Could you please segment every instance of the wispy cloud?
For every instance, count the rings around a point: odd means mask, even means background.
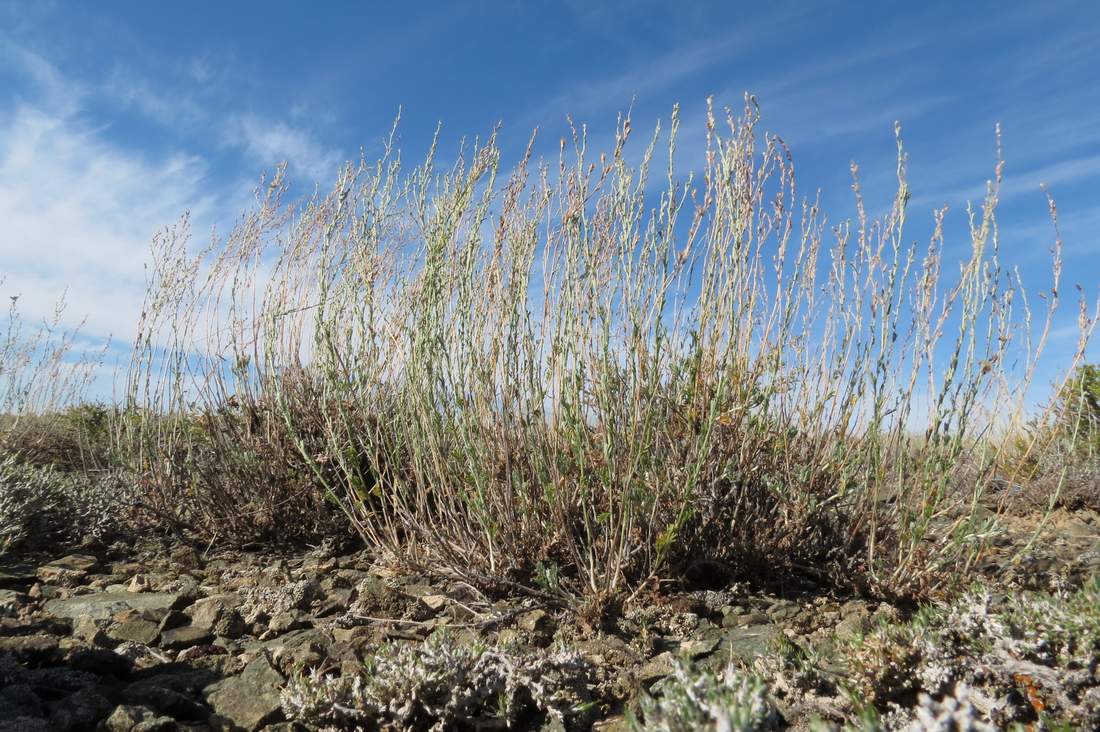
[[[205,122],[207,116],[202,106],[189,96],[174,90],[170,91],[159,89],[147,79],[117,66],[104,83],[101,89],[104,93],[136,111],[143,116],[163,126],[177,128],[182,126],[191,127]]]
[[[153,234],[190,209],[198,218],[210,218],[214,191],[208,189],[204,159],[177,151],[156,157],[143,156],[108,142],[82,119],[71,102],[82,97],[84,88],[63,78],[46,60],[24,51],[29,67],[35,69],[38,97],[19,104],[0,119],[0,260],[3,264],[4,296],[19,296],[20,309],[30,318],[46,317],[64,293],[69,304],[66,321],[71,327],[87,317],[86,332],[89,336],[130,338],[144,287],[144,266]],[[74,96],[55,94],[60,84]]]
[[[1027,194],[1041,196],[1041,188],[1044,184],[1053,194],[1057,194],[1059,186],[1100,176],[1100,154],[1072,159],[1021,172],[1008,171],[999,189],[999,200],[1006,201]],[[988,181],[975,181],[968,184],[946,189],[937,189],[935,193],[928,193],[912,198],[912,204],[918,206],[948,205],[955,206],[969,202],[980,202],[986,195]]]
[[[315,182],[326,182],[333,178],[343,158],[338,152],[319,143],[305,132],[280,121],[272,121],[256,115],[237,116],[226,125],[225,139],[228,144],[240,147],[261,167],[269,168],[285,161],[291,166],[292,172],[297,169]]]

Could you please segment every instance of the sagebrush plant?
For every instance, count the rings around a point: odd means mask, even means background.
[[[678,662],[671,676],[661,682],[657,698],[643,697],[640,709],[641,717],[629,717],[630,729],[640,732],[688,732],[699,730],[710,732],[760,732],[780,728],[782,719],[768,695],[768,686],[761,679],[731,665],[720,674],[694,668],[687,662]]]
[[[1000,263],[996,214],[1000,165],[981,207],[970,212],[969,252],[957,267],[940,268],[946,237],[941,210],[926,248],[905,240],[910,194],[899,132],[896,197],[877,221],[866,212],[856,180],[857,221],[828,229],[818,203],[796,195],[793,160],[780,138],[759,132],[756,103],[749,99],[741,116],[708,107],[705,165],[695,176],[677,173],[678,114],[634,157],[630,119],[620,120],[613,150],[594,156],[582,127],[562,142],[557,165],[526,156],[506,175],[494,134],[465,148],[450,168],[438,170],[436,146],[408,172],[390,138],[379,161],[345,165],[331,191],[293,207],[282,169],[259,190],[257,205],[225,240],[190,252],[186,221],[156,241],[154,273],[130,374],[123,447],[160,506],[214,538],[248,540],[259,534],[312,532],[327,506],[340,511],[366,540],[395,559],[476,582],[604,603],[703,559],[764,579],[794,570],[890,593],[932,592],[970,562],[988,527],[976,522],[973,507],[1005,460],[986,407],[994,403],[1006,425],[1022,423],[1025,398],[1057,298],[1050,298],[1042,337],[1031,340],[1031,315],[1017,277]],[[1080,355],[1096,322],[1082,313]],[[1052,271],[1056,293],[1061,269],[1056,250]],[[545,580],[545,567],[556,567],[553,588]]]
[[[52,313],[36,326],[28,326],[18,306],[20,295],[9,295],[10,304],[5,314],[6,322],[0,337],[0,454],[20,454],[28,462],[43,464],[63,463],[63,467],[78,469],[95,466],[97,462],[87,449],[85,425],[73,418],[82,410],[96,408],[84,405],[84,397],[106,350],[84,351],[76,346],[80,328],[66,328],[62,322],[66,305],[63,298],[57,302]],[[6,284],[0,275],[0,287]]]
[[[75,541],[106,536],[111,530],[111,512],[125,502],[125,496],[110,486],[111,476],[93,471],[102,466],[109,440],[106,413],[83,401],[104,351],[83,351],[77,346],[79,329],[63,327],[64,299],[60,300],[51,314],[36,326],[28,326],[18,307],[19,295],[9,295],[10,303],[0,341],[0,555],[32,537],[42,547],[57,541]]]
[[[945,606],[926,608],[906,624],[884,624],[865,635],[842,640],[839,650],[849,670],[844,685],[850,698],[883,711],[899,707],[906,710],[919,695],[949,701],[958,689],[966,689],[966,703],[945,706],[941,711],[976,713],[983,721],[1001,728],[1040,721],[1048,728],[1059,721],[1074,728],[1091,729],[1100,724],[1100,682],[1093,673],[1100,660],[1100,581],[1095,578],[1074,592],[1047,593],[1029,592],[999,597],[977,586]]]
[[[1054,390],[1053,397],[1045,415],[1031,420],[1015,439],[1014,450],[1009,452],[1004,473],[1008,478],[1008,491],[1003,500],[1006,508],[1026,512],[1037,508],[1078,510],[1083,508],[1100,509],[1100,365],[1082,363]]]
[[[133,528],[136,520],[133,510],[135,496],[127,483],[110,472],[89,473],[66,471],[53,466],[27,464],[16,453],[0,456],[0,556],[29,544],[32,548],[55,550],[56,546],[92,540],[104,540]]]
[[[333,730],[376,728],[389,729],[480,729],[495,722],[507,729],[527,729],[539,715],[568,729],[586,729],[591,723],[590,716],[594,676],[592,667],[578,654],[564,650],[524,652],[474,643],[466,644],[438,631],[421,644],[384,646],[364,666],[361,673],[326,675],[318,670],[293,676],[282,694],[282,706],[288,718],[320,729]]]

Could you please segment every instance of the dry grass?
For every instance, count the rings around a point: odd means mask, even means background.
[[[975,506],[988,487],[1045,450],[1051,430],[1033,430],[1022,449],[999,436],[1057,417],[1025,414],[1025,399],[1056,306],[1061,264],[1056,246],[1047,311],[1034,323],[1016,272],[1001,265],[995,216],[1000,165],[981,206],[971,212],[968,255],[945,266],[944,211],[934,212],[934,233],[923,247],[906,240],[909,192],[899,134],[896,196],[882,218],[868,214],[855,176],[856,220],[828,227],[817,201],[798,198],[792,158],[779,137],[761,134],[751,100],[740,115],[709,110],[703,172],[688,177],[676,172],[677,113],[635,160],[627,154],[631,120],[620,120],[614,149],[593,157],[582,129],[563,142],[556,166],[526,157],[505,174],[494,135],[466,147],[448,170],[438,170],[435,144],[424,161],[408,170],[390,145],[379,161],[346,166],[330,192],[291,206],[284,172],[278,170],[230,235],[193,252],[186,220],[156,239],[152,280],[115,430],[118,449],[153,511],[212,541],[312,537],[348,526],[396,560],[490,586],[539,593],[594,608],[709,563],[731,576],[780,577],[799,570],[826,582],[897,594],[929,594],[956,580],[990,531],[975,519]],[[1082,309],[1077,365],[1097,320]]]

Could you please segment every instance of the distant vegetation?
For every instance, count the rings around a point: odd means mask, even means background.
[[[1000,166],[972,220],[963,261],[943,261],[947,237],[940,211],[930,241],[914,244],[905,232],[910,194],[900,136],[896,196],[881,219],[866,210],[857,180],[855,221],[828,224],[817,202],[794,191],[794,164],[780,137],[761,134],[752,103],[738,116],[712,110],[706,127],[706,167],[692,178],[676,172],[677,114],[635,161],[623,151],[632,127],[622,120],[613,149],[593,154],[581,130],[564,142],[556,164],[526,158],[506,172],[494,136],[467,146],[449,168],[439,169],[436,150],[411,167],[390,145],[379,160],[347,165],[329,192],[292,205],[282,169],[260,187],[256,204],[229,235],[195,251],[185,219],[156,239],[149,288],[118,404],[98,407],[80,402],[93,363],[72,361],[73,342],[53,329],[27,335],[12,310],[0,374],[4,414],[0,548],[25,541],[29,491],[42,490],[103,533],[101,507],[116,532],[163,530],[202,544],[313,540],[354,533],[396,562],[465,579],[479,587],[551,597],[595,617],[638,591],[667,580],[694,583],[804,575],[824,584],[890,596],[923,597],[959,584],[993,528],[978,499],[1018,491],[1042,506],[1069,499],[1100,504],[1100,368],[1081,361],[1097,318],[1082,306],[1080,341],[1049,406],[1034,414],[1026,400],[1057,302],[1061,264],[1056,246],[1045,312],[1031,312],[1023,285],[998,252],[996,218]]]

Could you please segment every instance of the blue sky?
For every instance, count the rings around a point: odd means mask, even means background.
[[[909,153],[915,239],[928,227],[932,207],[949,204],[949,254],[966,246],[965,202],[980,199],[995,162],[994,125],[1001,123],[1007,168],[1000,215],[1006,262],[1020,266],[1033,293],[1048,287],[1051,232],[1041,181],[1057,198],[1065,242],[1066,284],[1080,283],[1094,300],[1100,286],[1100,39],[1100,3],[658,3],[652,2],[440,3],[7,3],[0,0],[0,271],[5,295],[20,295],[24,312],[39,317],[67,289],[70,319],[87,318],[84,332],[92,340],[111,334],[124,345],[135,328],[150,237],[189,209],[199,229],[232,224],[262,172],[285,159],[300,192],[332,179],[339,161],[378,149],[399,107],[403,109],[399,140],[406,155],[419,156],[442,120],[442,150],[455,151],[462,136],[484,135],[500,122],[505,153],[517,159],[533,128],[540,127],[540,153],[554,156],[568,116],[588,124],[596,149],[610,141],[617,114],[631,106],[635,129],[645,130],[680,102],[685,161],[701,151],[706,97],[738,109],[745,91],[757,95],[765,127],[781,135],[793,149],[802,194],[820,189],[832,220],[852,215],[849,163],[856,160],[871,205],[885,205],[893,195],[895,156],[893,122],[900,119]],[[1072,346],[1072,333],[1064,327],[1052,355]],[[1072,288],[1066,288],[1063,316],[1073,316]]]

